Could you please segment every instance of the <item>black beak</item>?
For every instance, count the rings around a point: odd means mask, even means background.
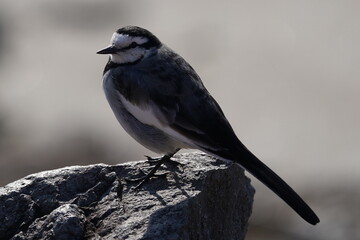
[[[113,54],[119,51],[120,50],[116,48],[116,47],[112,45],[110,46],[109,46],[97,52],[97,54]]]

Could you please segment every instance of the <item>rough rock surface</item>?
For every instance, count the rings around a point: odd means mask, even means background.
[[[152,164],[144,161],[126,163],[113,166],[102,164],[86,166],[75,166],[33,174],[0,188],[0,239],[139,239],[163,239],[170,240],[183,239],[245,239],[248,219],[251,213],[254,191],[240,166],[218,160],[204,154],[195,154],[180,154],[172,158],[179,163],[167,162],[160,172],[168,172],[165,176],[152,179],[138,191],[133,190],[135,183],[125,182],[124,177],[141,176],[139,169],[148,169]]]

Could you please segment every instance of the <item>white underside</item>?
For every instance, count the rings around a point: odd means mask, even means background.
[[[176,140],[183,143],[188,146],[194,148],[198,148],[196,144],[190,139],[182,135],[173,129],[169,127],[166,123],[162,122],[154,112],[156,112],[151,107],[151,105],[141,106],[135,105],[128,101],[121,95],[119,93],[119,97],[124,107],[139,121],[143,123],[157,128],[161,130]]]

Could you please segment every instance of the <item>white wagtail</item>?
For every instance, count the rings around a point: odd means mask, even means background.
[[[103,87],[108,101],[117,119],[126,131],[141,144],[154,152],[166,154],[143,180],[143,182],[149,179],[164,161],[169,160],[181,148],[199,149],[220,159],[230,160],[239,164],[267,186],[308,222],[314,225],[320,220],[312,210],[291,187],[247,149],[238,139],[220,107],[204,86],[200,78],[191,66],[180,56],[159,41],[157,37],[147,30],[139,27],[128,26],[119,29],[112,35],[110,46],[96,53],[101,54],[111,54],[103,74]]]

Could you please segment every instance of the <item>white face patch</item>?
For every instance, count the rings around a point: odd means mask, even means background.
[[[120,51],[111,55],[111,60],[116,63],[122,64],[123,63],[129,63],[134,62],[140,59],[145,55],[146,51],[147,50],[139,46],[121,51],[120,49],[126,48],[135,42],[139,45],[143,44],[149,41],[149,39],[145,37],[135,37],[115,32],[112,36],[110,43],[118,49],[120,50]]]
[[[140,45],[145,43],[148,42],[148,39],[144,37],[134,37],[127,35],[120,34],[116,32],[112,35],[112,37],[110,43],[112,45],[119,49],[129,46],[130,44],[134,42]]]

